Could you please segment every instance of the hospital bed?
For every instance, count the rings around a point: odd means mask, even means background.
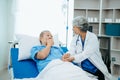
[[[18,61],[18,56],[19,48],[11,48],[10,50],[11,56],[10,54],[11,58],[11,68],[9,68],[10,76],[11,80],[17,79],[28,78],[33,78],[37,76],[39,72],[38,71],[36,65],[36,63],[31,59],[24,60]],[[61,48],[65,53],[67,50],[67,48],[65,47],[61,47]]]
[[[9,78],[12,80],[16,79],[29,78],[34,78],[38,75],[38,71],[36,65],[36,63],[31,59],[27,57],[26,60],[25,58],[20,60],[20,56],[21,56],[20,54],[22,54],[22,58],[23,57],[27,55],[28,57],[28,53],[29,54],[31,53],[29,52],[32,47],[36,45],[40,45],[39,39],[36,37],[31,36],[23,34],[18,34],[14,37],[16,37],[16,39],[17,40],[8,42],[10,45],[9,59],[7,60],[9,60],[8,63],[8,68]],[[54,46],[59,46],[60,43],[58,43],[59,41],[56,35],[54,37]],[[67,48],[65,47],[61,47],[61,48],[65,53],[67,50]]]
[[[10,79],[11,80],[21,80],[25,78],[27,78],[24,80],[28,79],[27,80],[30,78],[33,78],[37,77],[37,76],[39,73],[36,66],[36,63],[31,59],[24,60],[18,61],[19,48],[11,48],[10,50],[11,56],[10,54],[11,58],[11,68],[10,66],[9,71],[10,75],[9,73]],[[67,50],[68,52],[67,47],[61,47],[61,49],[65,52],[67,52]],[[94,78],[97,78],[97,77],[92,75],[88,73],[89,75],[90,76]],[[35,79],[31,79],[33,80]],[[96,80],[98,79],[94,79]]]
[[[19,79],[28,78],[35,78],[38,74],[39,73],[37,69],[36,64],[32,59],[27,59],[18,61],[19,48],[16,47],[16,44],[18,45],[18,43],[14,43],[13,43],[11,48],[10,49],[10,64],[8,64],[8,69],[9,75],[11,80]],[[65,52],[69,51],[68,50],[67,47],[61,47],[61,49]],[[88,73],[90,76],[95,77],[97,76],[94,76]]]

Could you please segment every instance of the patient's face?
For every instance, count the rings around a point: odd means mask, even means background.
[[[46,46],[47,40],[52,39],[53,39],[53,37],[51,33],[49,32],[44,32],[43,37],[41,37],[41,41],[43,45],[44,43]]]

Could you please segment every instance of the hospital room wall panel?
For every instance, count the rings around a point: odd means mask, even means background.
[[[13,37],[11,37],[13,34],[13,26],[12,28],[13,24],[12,22],[14,21],[10,18],[12,17],[12,13],[10,12],[11,10],[11,6],[12,0],[0,0],[0,38],[1,36],[0,41],[0,73],[5,69],[7,69],[8,63],[9,48],[9,47],[8,41],[13,40],[11,38]]]
[[[6,62],[7,56],[5,56],[6,54],[7,49],[6,51],[7,43],[7,22],[6,24],[7,20],[7,6],[6,2],[7,4],[7,0],[0,0],[0,18],[1,16],[0,21],[0,38],[1,36],[0,43],[0,70],[1,70],[6,66]],[[6,59],[5,60],[5,58],[6,58]]]

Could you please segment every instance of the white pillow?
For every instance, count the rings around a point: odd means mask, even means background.
[[[30,51],[32,47],[36,45],[40,45],[39,39],[36,37],[26,35],[22,34],[18,34],[17,33],[16,38],[18,42],[19,52],[18,57],[18,61],[21,60],[29,59],[30,57]]]
[[[28,59],[30,59],[30,51],[33,46],[40,45],[39,39],[36,37],[26,35],[22,34],[18,34],[17,33],[16,38],[18,42],[19,53],[18,56],[18,61]],[[59,46],[59,42],[58,37],[56,34],[54,37],[54,46]]]

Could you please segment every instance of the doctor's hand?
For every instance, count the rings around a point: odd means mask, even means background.
[[[69,53],[67,53],[63,55],[62,58],[63,61],[72,62],[74,59],[74,57],[71,57]]]

